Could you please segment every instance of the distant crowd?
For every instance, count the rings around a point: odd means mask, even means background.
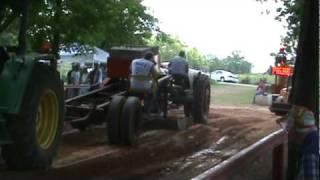
[[[105,64],[93,63],[93,68],[90,72],[89,69],[90,69],[86,64],[80,65],[80,63],[73,63],[70,71],[68,71],[67,76],[67,83],[68,85],[66,97],[69,98],[85,93],[89,91],[97,88],[101,86],[103,82],[106,78],[106,68]]]

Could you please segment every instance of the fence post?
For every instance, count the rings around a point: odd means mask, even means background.
[[[273,150],[273,161],[272,172],[273,180],[284,180],[284,143],[283,143],[278,146],[276,146]]]

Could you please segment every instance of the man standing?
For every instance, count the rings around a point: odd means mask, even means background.
[[[155,69],[155,63],[153,59],[153,53],[149,52],[145,54],[144,58],[138,59],[133,60],[131,64],[131,72],[130,85],[130,89],[131,91],[148,93],[149,91],[151,94],[153,89],[156,84],[155,79],[157,75],[157,73]]]
[[[157,72],[155,68],[155,64],[156,64],[153,59],[153,53],[149,52],[145,54],[144,58],[132,60],[131,67],[130,88],[130,92],[136,94],[141,94],[145,95],[145,99],[144,97],[145,102],[146,112],[150,112],[152,104],[156,101],[157,87]]]
[[[91,90],[95,89],[99,87],[101,82],[102,82],[102,73],[100,67],[101,66],[97,63],[94,63],[94,68],[89,74],[89,76],[88,76],[91,87]]]
[[[81,79],[79,78],[81,78],[80,71],[80,64],[78,63],[76,63],[74,69],[71,73],[70,77],[71,81],[71,83],[73,86],[72,90],[73,94],[72,92],[72,97],[74,97],[78,95],[79,95],[79,87]]]
[[[287,124],[288,138],[288,153],[289,159],[288,158],[287,180],[319,180],[319,133],[317,128],[315,124],[315,118],[313,113],[308,109],[302,106],[294,105],[288,114]]]

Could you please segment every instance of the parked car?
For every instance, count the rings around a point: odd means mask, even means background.
[[[210,78],[216,81],[226,82],[230,82],[239,83],[239,79],[238,75],[235,74],[231,72],[223,70],[217,70],[212,72],[210,77],[212,77]]]

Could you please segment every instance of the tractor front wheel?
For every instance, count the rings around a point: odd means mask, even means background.
[[[210,86],[210,82],[208,77],[203,75],[199,75],[198,79],[197,77],[194,83],[194,98],[192,108],[193,106],[193,118],[195,123],[207,124],[208,120],[208,116],[210,105],[210,97],[211,91]]]

